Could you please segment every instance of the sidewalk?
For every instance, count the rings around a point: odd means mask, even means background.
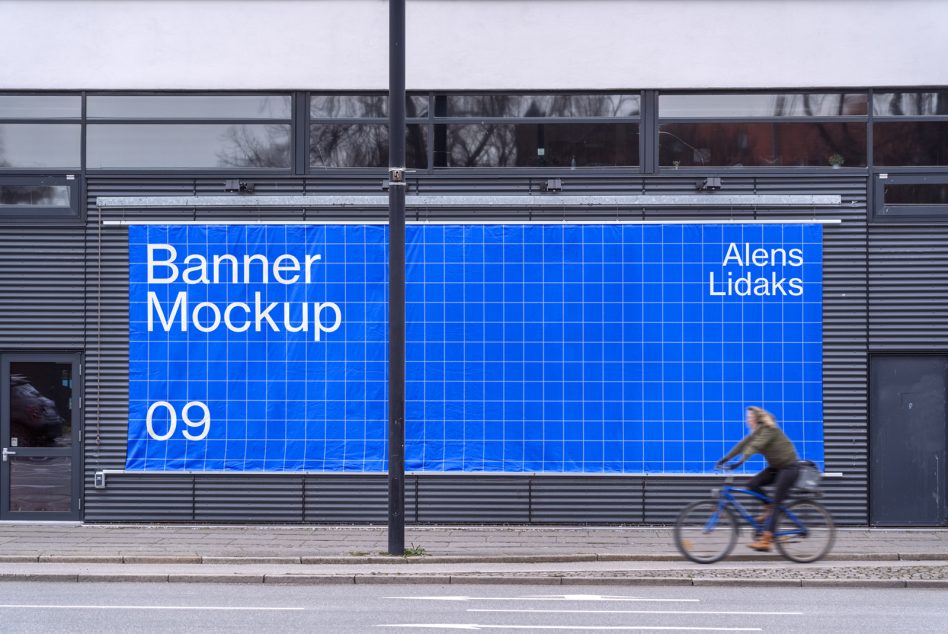
[[[0,580],[231,582],[256,583],[440,583],[649,584],[700,585],[711,584],[842,585],[902,587],[930,586],[948,588],[948,529],[839,529],[833,551],[824,561],[808,565],[791,564],[775,554],[754,553],[743,545],[750,539],[745,533],[730,557],[718,564],[702,567],[686,561],[675,551],[670,528],[617,527],[407,526],[404,545],[424,555],[403,558],[387,556],[387,527],[268,525],[235,526],[129,525],[88,525],[13,523],[0,525]]]

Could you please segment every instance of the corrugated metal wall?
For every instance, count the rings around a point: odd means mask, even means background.
[[[0,224],[0,352],[52,350],[57,351],[82,351],[85,342],[86,316],[86,251],[84,227],[79,221],[72,221],[64,225],[50,225]]]
[[[386,522],[387,478],[379,475],[293,475],[113,474],[104,489],[93,488],[95,471],[124,468],[127,426],[128,363],[127,284],[127,228],[101,225],[95,197],[109,195],[222,195],[224,178],[93,177],[88,180],[86,229],[29,229],[26,240],[3,232],[0,247],[0,302],[17,306],[21,314],[0,316],[1,324],[17,329],[0,333],[3,343],[37,342],[45,346],[85,349],[86,372],[84,515],[85,521],[145,521]],[[714,210],[700,209],[597,210],[589,213],[549,210],[542,213],[557,218],[715,219],[794,218],[840,218],[843,223],[824,227],[824,394],[826,470],[844,474],[827,482],[827,500],[841,524],[867,523],[867,343],[869,336],[867,257],[909,243],[917,256],[898,263],[872,262],[883,283],[876,295],[910,280],[919,285],[911,293],[922,309],[931,295],[918,275],[919,266],[937,276],[923,259],[917,230],[867,235],[865,176],[735,176],[724,176],[728,194],[840,194],[845,202],[841,208],[821,209]],[[686,502],[705,494],[716,480],[708,477],[425,475],[407,477],[406,516],[409,522],[512,522],[669,523]],[[563,186],[571,194],[694,194],[697,177],[632,177],[568,175]],[[449,174],[418,177],[410,183],[410,192],[520,194],[539,191],[546,179],[521,176]],[[251,177],[258,194],[379,194],[383,175],[334,178]],[[289,210],[179,210],[149,212],[108,210],[106,217],[176,221],[228,217],[252,222],[260,218],[293,220],[331,217],[324,212]],[[917,323],[903,315],[896,291],[887,305],[877,308],[899,322],[906,338],[914,327],[918,341],[948,336],[948,327],[935,332],[920,313]],[[42,288],[33,292],[25,304],[17,300],[15,288],[21,284],[24,259],[9,255],[22,252]],[[509,209],[459,212],[480,219],[530,215]],[[925,243],[948,260],[948,247],[932,235]],[[891,331],[878,319],[872,330],[873,342]],[[438,209],[413,214],[438,218]],[[903,346],[908,339],[889,339],[892,345]]]
[[[914,224],[894,225],[888,222],[873,225],[868,234],[869,273],[871,281],[869,288],[869,345],[874,352],[890,351],[943,352],[948,348],[948,225]]]

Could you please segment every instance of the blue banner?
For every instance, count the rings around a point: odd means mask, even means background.
[[[745,433],[743,408],[755,404],[773,412],[804,458],[822,463],[822,231],[820,225],[776,224],[526,224],[467,225],[427,224],[406,227],[406,470],[436,472],[703,473]],[[182,225],[129,227],[130,313],[128,470],[378,472],[387,469],[387,228],[383,225]]]

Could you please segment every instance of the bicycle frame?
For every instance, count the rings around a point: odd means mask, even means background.
[[[740,517],[758,533],[763,531],[765,523],[757,521],[734,494],[742,494],[751,496],[764,504],[770,504],[772,499],[761,493],[752,490],[725,484],[718,494],[718,511],[730,506]],[[784,516],[795,524],[795,529],[774,532],[774,538],[797,535],[805,536],[809,533],[805,523],[783,505],[782,505],[771,512],[783,512]],[[713,529],[717,522],[718,516],[717,514],[709,520],[708,529]]]

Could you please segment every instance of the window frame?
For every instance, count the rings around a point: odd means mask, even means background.
[[[873,174],[871,188],[873,200],[870,222],[877,223],[948,223],[948,204],[901,204],[885,205],[884,190],[886,185],[897,185],[948,184],[948,171],[921,172],[917,171],[905,172],[878,171]]]
[[[665,175],[677,173],[736,173],[747,174],[754,173],[771,174],[776,170],[791,170],[795,172],[813,172],[822,173],[831,170],[835,173],[841,170],[866,173],[872,167],[871,136],[872,90],[867,89],[847,88],[816,90],[783,90],[779,89],[710,91],[690,90],[655,90],[654,105],[654,123],[649,131],[655,137],[652,152],[655,169],[652,173]],[[865,127],[866,151],[866,165],[835,167],[831,165],[750,165],[736,166],[716,164],[679,166],[661,164],[661,126],[667,124],[781,124],[818,123],[861,124]],[[689,96],[726,95],[742,96],[775,94],[794,95],[838,94],[843,95],[861,94],[866,96],[867,112],[862,115],[828,115],[740,116],[713,116],[661,117],[660,104],[662,95]]]
[[[408,168],[413,172],[429,174],[452,172],[463,173],[493,174],[500,173],[523,175],[561,173],[573,173],[577,171],[600,172],[645,173],[646,154],[645,127],[647,123],[644,115],[647,90],[605,90],[583,91],[579,90],[467,91],[409,91],[405,94],[407,98],[418,98],[427,100],[427,115],[423,117],[406,117],[406,126],[415,125],[421,126],[426,136],[426,167]],[[634,123],[638,130],[638,164],[626,166],[579,166],[575,167],[525,166],[495,166],[473,167],[435,165],[436,129],[442,125],[470,125],[480,123],[547,125]],[[504,95],[569,95],[622,94],[638,96],[639,114],[634,117],[510,117],[436,116],[437,97],[462,96],[480,96],[489,94]],[[320,124],[353,125],[388,125],[387,117],[353,117],[315,118],[311,116],[310,99],[315,96],[386,96],[386,91],[347,91],[308,91],[304,93],[303,110],[298,118],[306,141],[306,148],[299,156],[305,155],[304,175],[327,175],[342,170],[355,174],[387,174],[387,167],[333,167],[313,166],[309,165],[309,147],[311,126]]]
[[[297,118],[302,131],[300,138],[305,141],[298,156],[303,160],[302,173],[306,175],[325,176],[343,171],[354,174],[367,174],[383,176],[387,175],[389,167],[387,162],[385,166],[350,166],[340,167],[311,165],[310,156],[312,137],[312,129],[314,125],[373,125],[385,127],[388,133],[389,119],[387,115],[383,117],[313,117],[311,107],[312,97],[334,96],[332,97],[355,96],[387,97],[387,91],[370,90],[362,91],[349,91],[307,91],[303,93],[302,110]],[[405,117],[406,137],[409,125],[420,125],[426,134],[425,160],[427,167],[409,167],[408,171],[415,172],[432,173],[432,152],[431,125],[433,104],[431,93],[424,91],[406,91],[406,99],[421,98],[427,100],[427,114],[423,117]]]
[[[225,175],[232,177],[279,175],[294,175],[298,140],[297,127],[301,118],[295,91],[87,91],[83,93],[82,144],[83,174],[88,175],[114,174],[119,175],[152,174],[166,173],[205,176]],[[89,151],[87,133],[89,126],[128,125],[203,125],[259,125],[278,124],[288,126],[288,167],[266,167],[260,168],[244,167],[89,167],[87,158]],[[90,118],[86,112],[88,97],[157,97],[234,96],[288,96],[290,103],[290,115],[289,119],[267,118],[99,118]]]
[[[467,173],[490,173],[494,171],[524,175],[532,173],[547,174],[586,172],[634,172],[640,174],[646,173],[646,136],[652,132],[646,129],[647,90],[596,90],[584,91],[575,89],[571,90],[477,91],[447,91],[430,93],[429,114],[430,121],[429,171],[441,173],[455,171]],[[437,127],[484,124],[521,125],[587,125],[591,124],[606,125],[611,124],[633,124],[637,126],[638,142],[638,163],[634,165],[614,166],[498,166],[469,167],[465,166],[434,166],[434,149]],[[556,95],[633,95],[638,97],[638,116],[605,117],[527,117],[520,117],[436,116],[436,97],[469,96],[483,96],[491,94],[524,96],[529,95],[551,96]]]
[[[66,186],[69,190],[69,207],[18,205],[6,207],[0,207],[0,222],[28,222],[47,221],[80,220],[81,216],[79,203],[82,186],[82,180],[78,173],[58,174],[48,174],[0,173],[0,186]]]

